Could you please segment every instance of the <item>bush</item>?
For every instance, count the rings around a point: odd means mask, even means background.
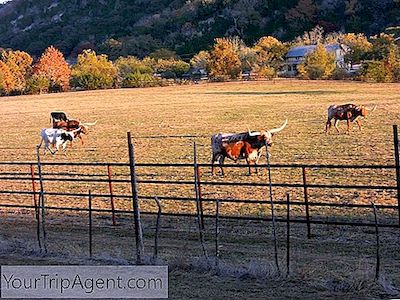
[[[131,73],[127,75],[122,84],[124,88],[125,87],[129,88],[146,87],[151,87],[158,86],[160,85],[160,81],[149,74],[142,74],[138,72],[134,72],[136,73]]]
[[[275,69],[273,67],[269,66],[264,66],[263,68],[262,66],[258,72],[258,74],[260,77],[264,77],[268,79],[272,79],[275,78],[277,74]]]
[[[46,77],[39,75],[35,74],[28,78],[26,85],[26,93],[29,94],[36,94],[47,93],[49,89],[50,82],[49,81]]]
[[[332,74],[331,78],[335,80],[342,80],[348,78],[349,76],[345,69],[341,68],[339,68],[337,67]]]
[[[363,65],[362,79],[365,81],[370,82],[386,82],[387,80],[387,74],[386,69],[384,63],[380,61],[372,60],[373,61],[364,62]]]

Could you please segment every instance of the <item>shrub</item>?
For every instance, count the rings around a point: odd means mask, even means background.
[[[123,87],[131,88],[144,87],[151,87],[160,85],[160,80],[159,80],[155,78],[150,74],[144,74],[137,72],[133,73],[131,73],[126,76],[122,83]]]
[[[45,77],[40,75],[35,74],[28,78],[26,86],[26,93],[31,94],[38,94],[47,93],[49,89],[50,84],[49,80]]]
[[[260,77],[264,77],[268,79],[272,79],[272,78],[276,77],[276,71],[273,67],[269,66],[264,66],[259,69],[258,74]]]
[[[368,61],[363,63],[363,67],[362,78],[364,81],[371,82],[386,82],[387,78],[387,74],[385,66],[383,62],[381,61],[371,60],[373,61]]]

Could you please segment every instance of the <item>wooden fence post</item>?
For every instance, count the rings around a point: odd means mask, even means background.
[[[196,142],[194,142],[193,145],[193,149],[194,159],[193,164],[194,162],[194,185],[196,200],[196,212],[198,225],[199,233],[199,237],[202,249],[203,254],[209,264],[209,261],[207,251],[205,245],[203,228],[201,224],[201,214],[200,201],[199,194],[197,170],[197,153]]]
[[[43,237],[43,244],[44,252],[47,253],[47,238],[45,222],[45,217],[46,213],[45,208],[45,201],[44,190],[42,172],[41,160],[40,158],[39,147],[37,147],[37,159],[38,171],[40,187],[40,194],[39,199],[41,211],[41,221]]]
[[[302,170],[303,188],[305,204],[306,215],[307,229],[307,236],[309,240],[311,237],[311,229],[310,222],[309,205],[308,198],[307,181],[306,170],[304,166],[302,166]]]
[[[268,173],[269,187],[269,191],[271,210],[272,225],[273,231],[274,251],[275,261],[276,267],[279,275],[280,275],[280,271],[278,257],[278,244],[277,240],[276,227],[275,214],[273,198],[272,189],[272,178],[271,174],[270,157],[268,150],[268,143],[266,143],[265,142]]]
[[[393,125],[394,146],[395,161],[396,171],[397,194],[398,206],[398,214],[399,222],[398,224],[400,229],[400,167],[399,150],[399,146],[398,129],[397,125]]]
[[[92,257],[92,221],[92,201],[91,190],[89,190],[88,199],[88,207],[89,227],[89,255],[91,259]]]
[[[131,137],[131,133],[129,132],[127,133],[128,143],[129,156],[130,168],[131,183],[132,195],[132,200],[134,220],[135,227],[136,249],[136,264],[142,264],[143,262],[144,249],[143,240],[142,230],[140,216],[140,209],[138,197],[137,182],[135,166],[134,147],[132,143]]]
[[[379,279],[380,269],[380,251],[379,232],[379,227],[377,215],[377,210],[375,204],[371,202],[374,214],[375,227],[376,239],[376,266],[375,279],[377,280]]]
[[[286,252],[286,263],[287,271],[286,275],[289,276],[290,272],[290,197],[289,193],[286,193],[287,205],[287,231]]]
[[[107,168],[108,180],[109,188],[110,198],[112,214],[112,223],[114,227],[116,225],[115,214],[114,198],[113,195],[112,178],[111,166],[108,164],[107,163]]]

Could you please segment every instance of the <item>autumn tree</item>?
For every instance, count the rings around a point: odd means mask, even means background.
[[[72,71],[72,81],[75,87],[80,87],[86,89],[105,89],[114,87],[116,83],[117,75],[117,68],[113,64],[106,55],[96,55],[96,52],[92,50],[84,50],[84,52],[78,56],[77,63],[73,66]]]
[[[241,62],[236,48],[237,46],[233,41],[227,38],[216,38],[214,46],[210,52],[209,69],[210,67],[210,77],[219,80],[224,80],[229,78],[234,79],[239,77],[241,73]]]
[[[372,50],[372,44],[368,41],[367,37],[363,34],[348,33],[342,35],[340,39],[341,43],[349,47],[349,51],[346,55],[346,60],[353,64],[357,64],[366,58],[367,54]]]
[[[13,89],[12,87],[13,92],[21,94],[25,91],[26,85],[26,81],[31,72],[32,58],[29,54],[23,51],[15,51],[9,50],[7,51],[3,51],[1,55],[1,59],[8,67],[12,75],[13,79]]]
[[[118,71],[118,85],[124,87],[142,87],[153,86],[157,85],[158,81],[153,77],[154,69],[147,63],[142,61],[137,58],[132,56],[122,57],[118,58],[115,62],[115,66]]]
[[[49,89],[52,91],[67,91],[70,87],[70,83],[71,71],[62,53],[58,50],[52,46],[51,46],[46,49],[37,62],[34,67],[34,74],[40,76],[37,78],[46,78],[49,83]]]
[[[259,39],[253,48],[257,54],[257,62],[261,73],[269,72],[276,75],[276,72],[284,65],[285,57],[288,50],[288,45],[281,42],[275,38],[271,36],[266,36]]]
[[[9,94],[14,88],[14,78],[12,73],[10,69],[7,65],[7,64],[0,60],[0,95],[3,94]]]
[[[194,57],[190,60],[190,64],[195,68],[197,68],[207,70],[209,69],[209,67],[210,53],[207,51],[200,51],[200,52],[193,56]]]
[[[318,44],[313,52],[309,54],[305,57],[305,61],[298,66],[298,69],[300,77],[308,79],[326,79],[330,77],[334,71],[336,67],[335,59],[334,54],[329,53],[322,44]]]

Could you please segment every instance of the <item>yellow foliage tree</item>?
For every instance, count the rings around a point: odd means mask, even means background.
[[[236,46],[230,39],[224,38],[217,38],[213,48],[210,52],[209,67],[210,73],[210,77],[217,80],[234,79],[239,77],[241,73],[241,62],[238,54],[235,50]]]
[[[73,82],[75,86],[80,87],[86,89],[103,89],[115,87],[118,72],[116,68],[106,55],[96,55],[96,52],[92,50],[84,50],[84,52],[78,56],[77,63],[73,66],[72,70]]]
[[[336,66],[334,54],[329,53],[322,44],[318,44],[313,52],[306,56],[305,61],[298,66],[298,70],[300,77],[308,79],[326,79],[330,77],[333,73],[336,68]]]
[[[284,57],[288,50],[289,46],[281,42],[275,38],[271,36],[266,36],[259,39],[257,43],[253,47],[257,54],[257,59],[260,70],[267,70],[270,75],[272,71],[276,76],[276,71],[283,66],[284,62]]]

